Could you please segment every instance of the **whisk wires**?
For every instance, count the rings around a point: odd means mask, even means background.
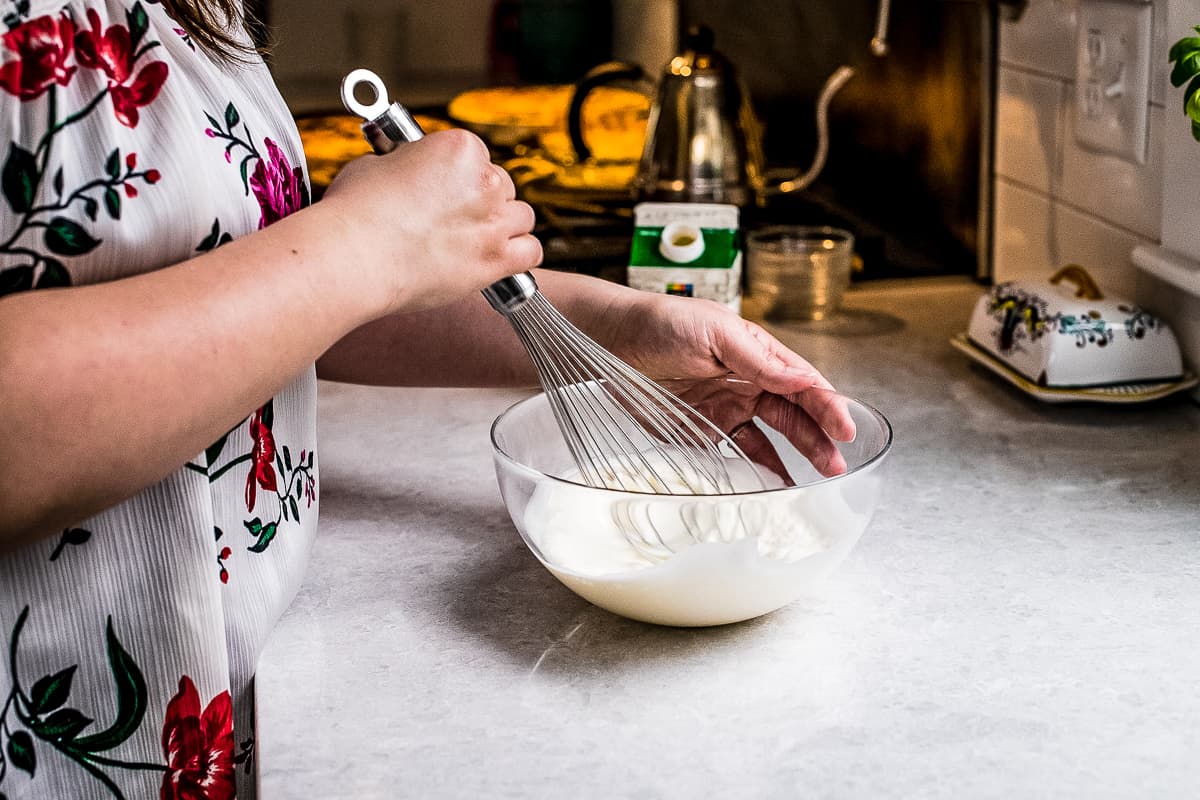
[[[667,494],[713,494],[734,492],[722,447],[731,458],[749,459],[719,428],[688,405],[607,351],[566,320],[539,292],[529,300],[506,314],[532,361],[571,456],[587,485],[631,491]]]

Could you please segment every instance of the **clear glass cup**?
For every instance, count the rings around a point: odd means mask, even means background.
[[[803,320],[819,320],[827,318],[840,308],[844,292],[849,285],[855,237],[847,231],[828,226],[778,225],[751,231],[747,236],[747,266],[750,296],[761,306],[763,315],[769,318]]]

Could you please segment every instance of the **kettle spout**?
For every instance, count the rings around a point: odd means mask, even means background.
[[[766,196],[802,191],[814,182],[822,171],[828,155],[829,142],[828,127],[828,108],[835,95],[855,75],[855,70],[848,66],[841,66],[827,79],[819,94],[816,109],[817,146],[813,161],[806,173],[775,184],[764,185],[763,192]]]

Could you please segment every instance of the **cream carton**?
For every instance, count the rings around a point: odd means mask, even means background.
[[[641,290],[712,299],[740,313],[742,258],[739,230],[739,210],[737,206],[720,204],[643,202],[634,207],[634,230],[627,276],[627,285]]]

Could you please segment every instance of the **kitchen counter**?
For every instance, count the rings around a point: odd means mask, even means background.
[[[842,322],[771,328],[845,390],[879,407],[896,429],[884,496],[870,528],[821,595],[748,623],[709,629],[670,629],[628,621],[591,606],[557,583],[521,542],[503,508],[490,463],[488,426],[521,392],[320,387],[322,526],[306,581],[266,649],[259,669],[257,757],[263,798],[627,798],[1196,797],[1200,792],[1200,476],[1200,409],[1183,395],[1144,406],[1050,406],[1036,402],[971,364],[946,341],[964,328],[979,287],[961,280],[926,279],[852,288]]]

